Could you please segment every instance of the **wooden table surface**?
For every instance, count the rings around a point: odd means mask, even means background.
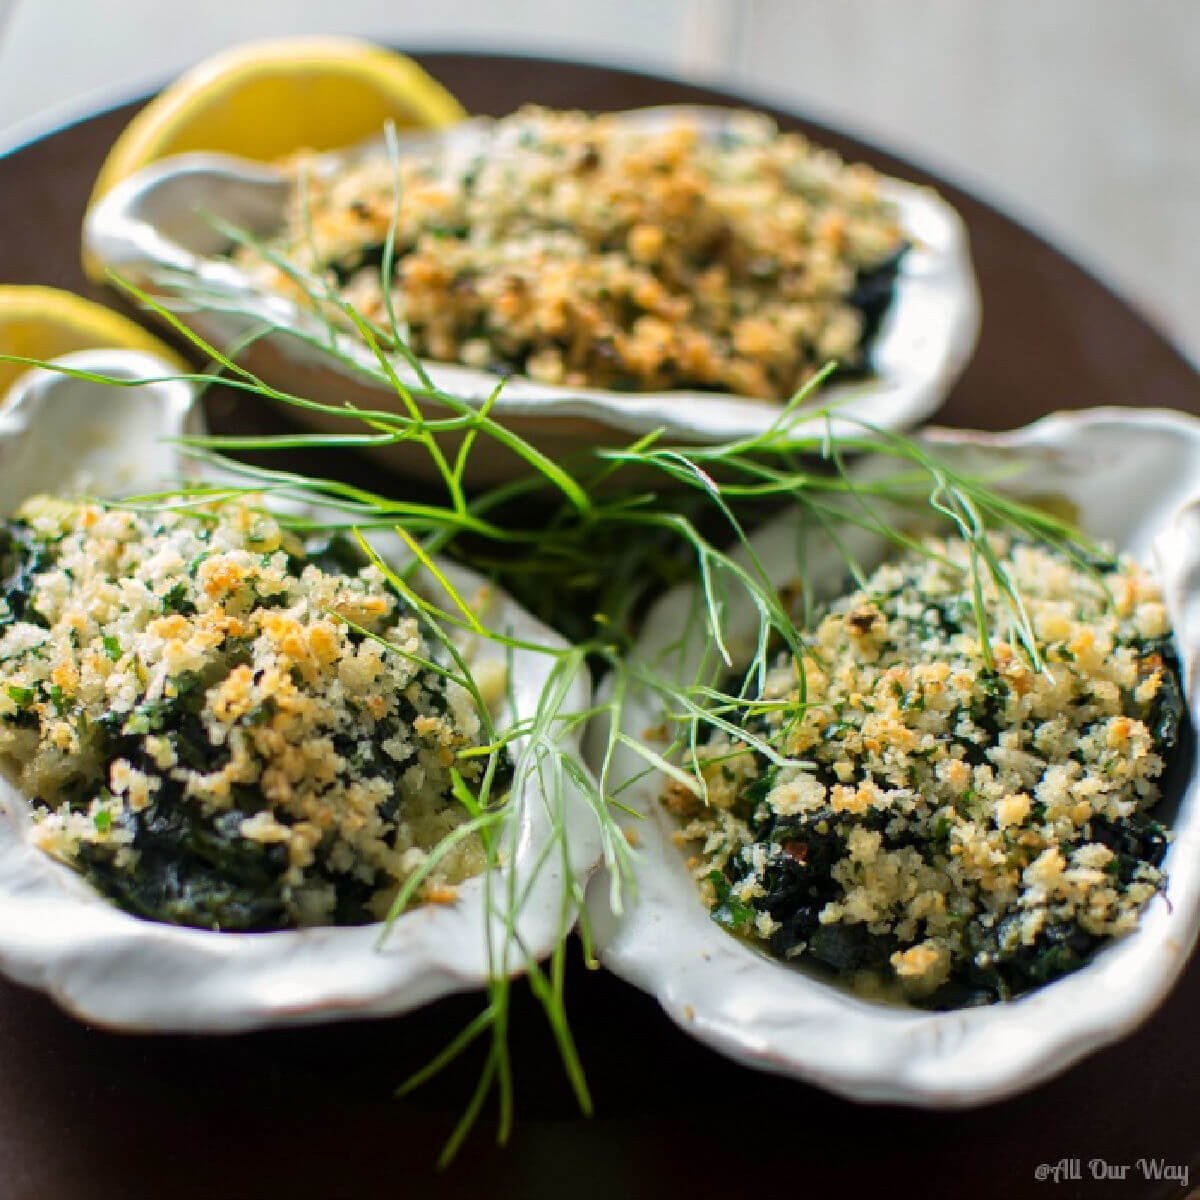
[[[453,998],[401,1019],[229,1037],[122,1036],[91,1029],[66,1016],[42,995],[0,981],[0,1200],[221,1200],[250,1197],[314,1200],[435,1195],[533,1198],[775,1196],[1080,1197],[1186,1196],[1200,1181],[1200,963],[1195,956],[1171,997],[1137,1034],[1090,1057],[1054,1081],[1012,1100],[961,1113],[854,1105],[802,1084],[747,1071],[690,1040],[645,995],[573,961],[568,981],[570,1011],[598,1111],[590,1121],[577,1115],[536,1008],[518,986],[512,1040],[517,1070],[518,1126],[509,1147],[496,1149],[486,1122],[451,1169],[438,1177],[431,1164],[466,1100],[478,1061],[470,1058],[406,1101],[394,1100],[391,1090],[479,1010],[476,995]],[[1124,303],[1052,248],[973,198],[938,183],[967,221],[983,297],[984,329],[975,358],[939,416],[939,423],[997,429],[1017,426],[1055,409],[1122,404],[1176,408],[1200,414],[1200,382],[1189,365]],[[84,282],[78,264],[78,233],[85,200],[102,157],[136,105],[90,119],[0,158],[0,282],[54,284],[112,303],[112,296]],[[556,62],[439,53],[422,59],[473,111],[501,114],[530,99],[558,107],[619,108],[671,102],[729,103],[727,95],[627,72]],[[1148,1157],[1192,1168],[1189,1188],[1145,1181],[1135,1166],[1124,1182],[1094,1182],[1086,1164],[1095,1157],[1117,1165]],[[902,177],[937,184],[920,170],[784,113],[779,120]],[[1085,1178],[1073,1184],[1034,1181],[1037,1165],[1080,1158]]]

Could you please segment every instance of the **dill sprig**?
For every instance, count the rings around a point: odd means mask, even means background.
[[[781,408],[778,420],[760,435],[704,446],[673,444],[659,431],[557,463],[493,416],[502,384],[480,405],[438,389],[409,349],[390,303],[387,329],[369,322],[318,280],[240,230],[225,228],[232,242],[260,252],[285,273],[309,303],[305,321],[268,320],[245,294],[165,277],[153,284],[177,296],[173,306],[120,279],[116,285],[182,337],[209,365],[182,378],[201,387],[227,387],[336,424],[337,432],[187,437],[179,448],[202,469],[202,479],[122,501],[135,507],[198,508],[234,498],[266,507],[298,533],[346,530],[416,612],[449,661],[435,668],[468,690],[480,714],[488,762],[475,792],[456,774],[453,792],[468,816],[401,890],[381,930],[384,938],[454,839],[476,834],[483,846],[488,976],[485,1007],[456,1037],[398,1089],[405,1096],[481,1040],[487,1043],[480,1078],[441,1156],[451,1160],[494,1094],[499,1142],[508,1139],[514,1117],[508,1029],[512,973],[523,973],[546,1018],[581,1110],[591,1112],[591,1100],[566,1013],[564,978],[568,935],[577,925],[588,962],[594,964],[581,887],[573,871],[565,806],[583,800],[596,823],[616,913],[629,901],[631,850],[615,818],[631,780],[614,774],[618,746],[635,751],[642,772],[658,772],[703,798],[702,746],[717,733],[783,764],[782,740],[747,729],[747,718],[785,704],[759,699],[775,655],[786,649],[798,664],[798,698],[786,702],[795,718],[806,705],[804,629],[819,585],[804,556],[819,539],[860,586],[868,574],[860,558],[869,543],[932,554],[917,531],[936,517],[960,534],[969,548],[969,591],[985,656],[992,640],[982,592],[989,581],[1003,598],[1013,639],[1036,667],[1042,663],[1025,605],[989,541],[996,528],[1058,548],[1085,566],[1098,554],[1068,522],[956,466],[918,440],[855,423],[813,399],[828,370]],[[423,448],[438,482],[433,499],[419,501],[274,466],[252,465],[234,456],[384,448],[403,443]],[[239,354],[266,336],[290,338],[395,401],[370,409],[323,403],[273,385],[239,363]],[[459,645],[464,637],[548,655],[552,665],[534,713],[500,731],[493,722]],[[438,565],[448,557],[479,571],[568,638],[570,646],[530,644],[484,622]],[[550,819],[551,837],[528,879],[512,869],[517,831],[494,784],[503,754],[512,758],[514,785],[535,787]],[[661,660],[641,662],[628,653],[650,601],[680,582],[696,584],[686,620]],[[562,881],[556,943],[545,963],[521,944],[517,927],[537,873],[555,867]],[[799,594],[784,594],[755,550],[754,531],[781,510],[795,514]],[[659,752],[623,732],[622,709],[632,694],[655,696],[671,736]],[[472,453],[489,440],[522,465],[512,481],[472,495],[467,484]],[[249,330],[234,346],[222,350],[193,330],[177,308],[237,314]],[[607,680],[602,699],[579,711],[568,706],[571,679],[586,670]],[[570,740],[593,721],[601,731],[594,774]],[[11,356],[0,357],[115,386],[146,384]],[[755,616],[748,647],[734,642],[729,616],[746,610]],[[408,552],[403,564],[386,559],[375,542],[397,534]],[[685,650],[699,631],[705,650],[698,664],[684,670]],[[312,507],[301,514],[275,505],[297,499]],[[394,226],[384,252],[384,271],[391,272]],[[418,572],[435,581],[434,589],[414,585]]]

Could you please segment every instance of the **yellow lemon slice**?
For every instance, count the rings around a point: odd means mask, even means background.
[[[68,292],[48,287],[9,285],[0,287],[0,353],[45,360],[77,350],[96,348],[116,348],[136,350],[154,354],[180,372],[190,370],[178,355],[131,320],[109,309]],[[4,396],[18,377],[30,369],[23,364],[0,362],[0,399]]]
[[[467,114],[455,98],[411,59],[370,43],[348,38],[306,37],[247,43],[214,55],[184,73],[137,114],[115,142],[99,172],[90,200],[92,204],[121,180],[155,160],[178,153],[211,150],[259,161],[273,161],[301,149],[324,151],[354,143],[381,132],[388,119],[401,128],[433,128],[462,120]]]

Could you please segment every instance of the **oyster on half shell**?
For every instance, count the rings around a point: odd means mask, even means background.
[[[857,1100],[949,1107],[984,1103],[1033,1086],[1131,1030],[1162,1000],[1183,967],[1200,928],[1200,784],[1197,780],[1194,738],[1180,742],[1179,791],[1165,795],[1158,810],[1174,832],[1165,861],[1166,895],[1149,902],[1135,931],[1105,947],[1080,969],[1012,1001],[955,1011],[931,1012],[863,999],[803,969],[767,956],[726,932],[712,919],[672,834],[680,827],[660,802],[666,779],[619,745],[610,781],[641,776],[622,796],[645,819],[637,820],[636,899],[620,916],[611,910],[603,871],[589,886],[588,905],[603,965],[658,999],[669,1016],[690,1034],[746,1065],[805,1079]],[[1200,715],[1195,693],[1200,656],[1200,421],[1169,412],[1104,409],[1049,417],[1014,433],[996,435],[933,429],[920,436],[961,470],[986,474],[1000,469],[1001,486],[1020,495],[1062,495],[1076,509],[1083,530],[1152,567],[1170,616],[1193,724]],[[706,651],[703,622],[691,621],[692,634],[681,639],[695,594],[686,586],[666,595],[651,612],[634,653],[689,680]],[[798,579],[796,519],[776,519],[751,541],[776,586]],[[645,690],[625,704],[621,726],[631,738],[657,737],[664,717]],[[820,548],[809,540],[804,578],[835,583],[844,576],[843,561],[830,545]],[[848,538],[861,564],[879,560],[884,546],[875,533],[851,528]],[[755,635],[754,614],[729,615],[730,650]],[[589,731],[591,760],[597,766],[605,743],[599,728]]]
[[[403,1012],[448,993],[482,985],[489,976],[489,947],[509,946],[507,969],[517,972],[524,962],[505,940],[499,916],[486,917],[485,877],[477,876],[460,885],[456,902],[417,907],[401,915],[385,937],[381,926],[317,927],[272,933],[230,934],[161,924],[128,915],[91,888],[80,875],[30,844],[28,800],[0,777],[0,970],[19,982],[41,988],[84,1020],[115,1028],[152,1031],[230,1031]],[[190,384],[166,381],[122,389],[45,370],[23,376],[0,405],[0,513],[11,514],[30,493],[128,495],[195,471],[165,440],[200,428]],[[562,818],[571,841],[570,864],[557,852],[540,861],[552,830],[546,800],[536,780],[519,772],[507,811],[513,855],[501,869],[497,888],[512,874],[530,891],[515,923],[522,945],[540,958],[563,936],[564,888],[582,883],[599,857],[599,834],[587,803],[564,781]],[[511,657],[510,700],[496,718],[500,728],[530,715],[539,702],[554,660],[549,655],[517,648]],[[171,375],[171,368],[145,355],[113,351],[83,351],[59,361],[64,365],[134,381]],[[489,611],[489,623],[520,640],[562,649],[566,643],[501,594]],[[505,658],[505,649],[474,638],[460,647],[472,667]],[[484,582],[472,572],[446,564],[444,572],[463,596],[475,594]],[[591,684],[580,674],[568,684],[564,712],[586,708]],[[375,543],[387,558],[404,559],[399,538]],[[512,753],[520,757],[526,740],[516,739]]]
[[[191,325],[213,342],[229,344],[267,323],[320,341],[329,337],[322,322],[292,300],[264,290],[226,256],[228,237],[214,226],[214,217],[264,239],[281,228],[291,179],[281,169],[215,154],[186,154],[155,163],[118,185],[89,213],[84,230],[85,248],[96,261],[170,304],[184,297]],[[956,212],[930,189],[885,176],[880,193],[896,207],[909,248],[901,260],[892,302],[871,348],[872,376],[835,383],[822,392],[820,404],[836,402],[845,419],[889,429],[908,429],[937,409],[968,361],[979,331],[979,303],[963,225]],[[595,444],[622,444],[633,436],[662,427],[673,441],[708,443],[749,437],[770,430],[779,418],[779,404],[727,394],[692,391],[628,392],[556,386],[518,377],[507,380],[492,409],[493,416],[556,458]],[[365,408],[396,409],[396,394],[369,350],[350,334],[337,335],[337,349],[359,372],[300,339],[275,332],[246,347],[241,361],[270,383],[337,405],[348,399]],[[621,119],[649,129],[685,117],[716,138],[747,114],[720,108],[667,106],[627,112]],[[429,362],[424,365],[436,386],[477,406],[491,395],[501,380],[496,374],[455,364]],[[470,121],[442,130],[400,136],[399,154],[417,151],[434,140],[467,154],[481,137],[480,122]],[[498,481],[525,467],[499,447],[479,444],[468,467],[474,485]],[[370,145],[322,156],[320,170],[332,172],[370,150]],[[428,466],[403,443],[378,451],[418,472]],[[800,409],[791,423],[811,434],[825,428]],[[296,418],[325,428],[338,419],[310,411]],[[416,384],[415,372],[397,357],[394,370],[407,384]]]

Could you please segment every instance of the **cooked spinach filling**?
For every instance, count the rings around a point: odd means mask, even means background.
[[[0,527],[0,762],[32,802],[37,844],[82,871],[100,891],[133,913],[156,920],[222,930],[269,930],[316,923],[355,924],[377,919],[433,846],[466,816],[451,794],[451,768],[473,782],[483,768],[458,752],[478,742],[479,718],[466,692],[416,660],[439,661],[407,605],[344,537],[303,545],[262,513],[230,504],[196,516],[150,516],[38,499]],[[426,899],[451,899],[454,883],[481,868],[480,848],[468,838],[440,864],[425,886]]]
[[[1016,645],[1011,612],[992,587],[985,592],[992,655],[984,657],[964,583],[968,552],[960,541],[930,541],[924,554],[883,565],[861,589],[837,600],[806,635],[804,660],[781,659],[770,677],[765,698],[777,702],[743,724],[803,765],[778,766],[744,742],[715,737],[702,751],[708,805],[673,787],[665,799],[686,823],[679,836],[715,920],[787,960],[809,961],[869,993],[896,995],[935,1009],[1006,1000],[1078,968],[1108,940],[1128,932],[1164,881],[1160,868],[1171,835],[1150,811],[1186,726],[1185,709],[1162,601],[1148,576],[1124,559],[1087,571],[1051,550],[996,538],[997,553],[1022,594],[1045,665],[1038,671]],[[806,702],[800,701],[799,672],[804,671]]]

